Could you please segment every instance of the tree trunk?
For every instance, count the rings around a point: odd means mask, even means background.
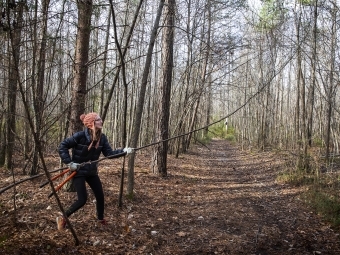
[[[44,108],[44,84],[45,74],[46,52],[47,28],[48,14],[49,0],[44,0],[42,7],[42,15],[43,13],[42,19],[41,40],[38,63],[37,64],[37,83],[35,88],[33,91],[33,102],[35,114],[35,126],[36,130],[35,131],[39,140],[41,137],[41,130]],[[35,146],[34,145],[33,153],[33,157],[32,166],[30,172],[30,176],[35,175],[39,172],[38,169],[39,156]]]
[[[11,11],[7,4],[6,11],[7,19],[9,28],[10,38],[10,45],[11,49],[9,52],[11,53],[9,67],[8,99],[7,129],[6,133],[7,137],[5,153],[5,169],[12,169],[13,164],[12,159],[15,139],[16,131],[16,111],[17,91],[19,79],[19,75],[18,70],[20,55],[21,40],[21,36],[23,21],[23,13],[24,5],[18,4],[15,8],[16,15],[15,16],[16,18],[11,25]]]
[[[315,1],[314,12],[314,18],[313,35],[312,60],[311,58],[312,70],[312,78],[311,87],[308,94],[309,95],[308,100],[308,110],[309,108],[308,115],[307,138],[308,144],[311,148],[312,144],[313,122],[313,118],[315,99],[315,88],[316,80],[317,50],[317,22],[318,12],[317,5],[318,7],[318,2],[317,0]]]
[[[72,91],[70,122],[69,130],[69,134],[82,130],[83,126],[79,118],[81,114],[85,113],[85,102],[87,91],[87,87],[88,61],[89,45],[91,29],[91,21],[93,4],[91,0],[84,1],[80,0],[77,1],[78,11],[78,24],[74,64],[74,71],[73,69],[74,77]]]
[[[105,44],[103,68],[102,75],[103,79],[101,83],[100,100],[100,102],[99,111],[101,117],[103,113],[103,107],[105,95],[105,81],[106,81],[105,77],[106,73],[107,57],[108,47],[109,43],[110,31],[110,22],[109,21],[107,25],[106,27],[107,31],[106,33]],[[109,12],[108,21],[112,20],[111,19],[111,13],[112,15],[111,8],[110,8]]]
[[[331,58],[330,65],[330,69],[329,67],[330,72],[329,77],[329,87],[325,89],[327,98],[328,98],[327,102],[326,123],[326,130],[325,128],[326,133],[325,144],[326,148],[325,159],[328,165],[329,163],[330,150],[331,124],[332,118],[333,106],[336,96],[336,91],[334,88],[335,56],[336,56],[337,40],[336,36],[337,34],[337,26],[336,22],[337,14],[337,8],[333,7],[335,8],[331,10],[332,16],[332,29],[331,46],[330,44],[331,49],[330,60]]]
[[[316,63],[317,31],[317,7],[318,1],[316,0],[314,8],[314,14],[313,37],[313,41],[311,63],[311,85],[308,91],[308,95],[306,109],[306,126],[304,130],[304,137],[305,137],[304,141],[303,164],[303,168],[306,172],[310,172],[310,160],[308,152],[308,148],[312,146],[313,119],[315,94],[316,74]]]
[[[146,87],[148,82],[148,78],[150,71],[153,50],[156,38],[160,20],[165,0],[160,0],[156,17],[150,38],[148,50],[141,83],[140,87],[140,91],[135,114],[135,123],[133,127],[131,141],[131,147],[136,148],[138,141],[140,132],[142,116],[143,112],[145,96]],[[127,192],[129,196],[133,196],[134,176],[134,169],[135,153],[132,153],[129,158],[128,163],[128,177]]]
[[[189,133],[185,145],[185,151],[189,148],[191,141],[192,135],[191,131],[194,130],[194,129],[196,122],[198,111],[203,93],[206,85],[208,64],[210,56],[210,49],[211,27],[211,4],[208,0],[207,3],[207,9],[204,14],[204,19],[208,19],[208,28],[203,27],[201,31],[201,36],[200,40],[201,42],[205,41],[206,43],[207,44],[202,44],[202,42],[200,47],[202,52],[203,58],[199,80],[197,99],[196,100],[194,110],[191,116],[191,118],[189,128]],[[204,37],[207,36],[207,38]]]
[[[297,62],[296,83],[297,90],[296,95],[296,103],[295,110],[294,127],[295,133],[294,137],[296,141],[301,141],[300,122],[300,112],[301,88],[302,68],[301,45],[300,47],[300,32],[301,18],[301,14],[299,13],[297,18],[296,19],[296,30],[297,50]]]
[[[87,90],[88,66],[88,60],[89,46],[91,30],[91,20],[93,4],[91,0],[85,1],[79,0],[77,1],[78,11],[78,25],[76,43],[75,56],[74,67],[73,71],[74,77],[72,91],[72,95],[70,113],[69,125],[68,130],[68,136],[83,129],[83,125],[80,119],[81,114],[85,113],[85,106]],[[66,191],[74,191],[73,186],[71,180],[64,185]]]
[[[175,0],[167,0],[164,14],[165,20],[165,27],[163,30],[162,69],[162,94],[160,112],[160,120],[158,130],[158,136],[160,140],[164,142],[158,144],[155,148],[153,156],[154,158],[152,167],[154,173],[161,175],[163,177],[167,177],[167,163],[168,141],[163,140],[169,139],[169,128],[170,106],[171,86],[172,82],[173,68],[173,50],[174,36],[175,14]]]
[[[115,86],[118,80],[121,69],[121,65],[119,65],[116,73],[112,83],[112,86],[107,96],[107,99],[102,111],[101,112],[103,121],[105,120],[111,101]],[[124,58],[126,54],[132,36],[141,7],[144,0],[140,0],[134,16],[134,19],[131,25],[126,42],[126,44],[122,53],[122,57]]]

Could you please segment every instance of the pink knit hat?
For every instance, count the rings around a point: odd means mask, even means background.
[[[95,126],[94,123],[97,118],[99,118],[99,116],[97,113],[93,112],[86,114],[82,114],[80,117],[81,120],[85,126],[93,131],[92,133],[95,137],[96,134]],[[92,137],[92,139],[91,143],[88,148],[89,151],[91,147],[95,138],[97,141],[95,147],[98,148],[100,139],[100,137],[98,137],[98,140],[94,137]]]
[[[82,114],[80,117],[80,118],[84,125],[90,129],[94,130],[94,124],[95,120],[100,116],[97,113],[93,112],[86,114]]]

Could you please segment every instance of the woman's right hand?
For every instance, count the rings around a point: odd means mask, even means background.
[[[76,163],[72,162],[71,162],[66,166],[68,166],[71,171],[71,172],[76,171],[78,170],[81,164]]]

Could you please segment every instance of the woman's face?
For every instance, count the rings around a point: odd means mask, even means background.
[[[103,123],[103,122],[99,115],[98,114],[95,120],[94,125],[94,126],[96,130],[98,129],[102,129]]]

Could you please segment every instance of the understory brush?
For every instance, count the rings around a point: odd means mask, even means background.
[[[204,144],[206,144],[210,142],[212,138],[223,139],[227,140],[231,142],[235,142],[236,141],[235,134],[235,129],[230,125],[226,126],[223,122],[220,122],[213,125],[203,132],[202,137],[198,139],[198,141]]]
[[[320,215],[335,228],[339,229],[340,225],[340,201],[338,193],[338,190],[331,189],[319,186],[313,186],[307,190],[302,196],[305,202],[315,211]]]
[[[314,211],[322,217],[326,221],[330,223],[335,228],[340,229],[340,196],[339,192],[340,186],[340,165],[334,160],[327,168],[325,165],[321,157],[310,157],[310,162],[308,171],[301,167],[301,165],[292,159],[289,160],[284,167],[283,171],[277,176],[277,181],[280,182],[287,183],[294,186],[304,187],[304,191],[301,196],[302,200]]]

